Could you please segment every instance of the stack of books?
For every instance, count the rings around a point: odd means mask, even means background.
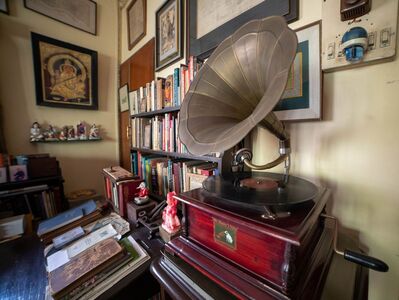
[[[50,224],[54,224],[52,232],[54,236],[49,245],[45,248],[44,252],[49,282],[46,293],[46,299],[95,299],[151,258],[142,247],[130,236],[123,238],[130,230],[129,223],[112,211],[109,215],[103,215],[91,222],[76,222],[98,210],[99,205],[92,200],[85,203],[77,209],[73,208],[62,215],[49,220],[39,227],[40,232],[46,231]],[[56,231],[62,234],[56,235]],[[81,214],[77,213],[80,209]]]
[[[184,159],[172,159],[165,157],[154,155],[144,155],[140,152],[136,153],[132,153],[131,159],[133,164],[132,169],[136,169],[139,176],[146,182],[146,186],[155,194],[165,197],[169,191],[174,191],[178,193],[184,192],[201,186],[202,182],[208,177],[214,175],[218,175],[218,168],[217,163],[203,161]]]
[[[83,204],[61,213],[52,218],[46,220],[40,223],[38,227],[37,234],[41,240],[45,244],[49,244],[52,240],[54,238],[78,226],[82,226],[90,223],[102,217],[102,213],[105,208],[102,204],[97,203],[92,200]]]

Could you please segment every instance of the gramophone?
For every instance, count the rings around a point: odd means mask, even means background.
[[[319,187],[308,181],[289,175],[290,161],[290,141],[288,133],[272,111],[283,93],[297,47],[297,37],[282,17],[271,17],[248,22],[220,44],[202,67],[192,83],[180,109],[179,137],[191,154],[200,155],[215,153],[223,153],[222,171],[220,176],[211,176],[203,183],[203,187],[175,196],[182,203],[183,217],[183,234],[165,245],[166,254],[177,256],[238,298],[267,299],[317,299],[329,266],[333,250],[351,261],[379,271],[387,271],[388,266],[380,260],[347,250],[343,252],[336,249],[336,223],[334,231],[325,226],[325,218],[335,219],[326,214],[325,208],[330,196],[328,189]],[[248,146],[248,136],[255,126],[263,126],[279,139],[279,157],[273,161],[263,165],[255,165],[252,161],[252,153]],[[284,162],[284,174],[267,173],[258,171],[272,168]]]

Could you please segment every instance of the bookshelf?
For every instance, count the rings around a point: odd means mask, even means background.
[[[130,126],[128,133],[130,145],[131,171],[144,180],[150,189],[150,194],[157,200],[164,199],[168,191],[184,192],[192,188],[191,183],[197,185],[208,176],[220,174],[222,169],[222,158],[215,156],[197,156],[189,153],[178,137],[178,130],[180,106],[183,101],[191,83],[203,62],[190,57],[187,65],[183,64],[173,70],[173,73],[163,78],[158,77],[131,87],[129,94],[129,116]]]
[[[51,217],[67,208],[68,204],[65,198],[63,186],[64,179],[60,175],[54,176],[44,177],[22,181],[4,183],[0,184],[0,211],[12,211],[16,214],[23,214],[28,213],[32,214],[34,220],[39,220]]]

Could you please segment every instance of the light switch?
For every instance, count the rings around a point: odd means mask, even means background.
[[[368,50],[372,50],[375,49],[376,34],[375,32],[371,32],[370,34],[369,32],[368,39]]]
[[[328,45],[327,54],[328,59],[333,59],[335,56],[335,43],[333,43],[335,42],[331,43]]]
[[[380,42],[380,47],[388,47],[390,44],[390,28],[386,28],[382,30],[381,29]]]

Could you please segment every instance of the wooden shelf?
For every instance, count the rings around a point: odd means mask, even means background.
[[[175,112],[180,110],[180,106],[176,107],[169,107],[159,110],[157,110],[149,112],[144,112],[132,115],[131,114],[131,118],[148,117],[156,116],[157,115],[161,115],[166,113]]]
[[[132,147],[131,149],[132,151],[136,151],[144,153],[155,154],[172,157],[179,158],[186,158],[195,160],[199,160],[213,162],[221,163],[222,159],[221,157],[207,156],[196,156],[188,153],[184,153],[170,152],[156,150],[141,148]]]
[[[99,138],[101,139],[94,139],[78,140],[80,139],[72,140],[50,140],[34,141],[29,142],[33,144],[40,143],[67,143],[84,142],[91,142],[100,141],[103,139]]]

